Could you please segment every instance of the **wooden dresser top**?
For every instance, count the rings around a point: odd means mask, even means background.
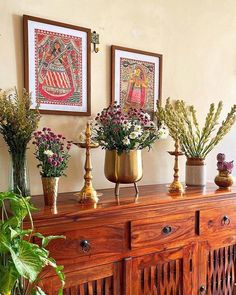
[[[125,187],[120,189],[120,193],[119,202],[114,195],[114,189],[98,190],[103,194],[99,199],[99,203],[95,205],[91,204],[79,204],[74,192],[59,194],[57,208],[51,208],[47,206],[44,206],[43,196],[34,196],[32,199],[34,205],[40,210],[33,213],[34,221],[45,219],[71,218],[75,220],[98,215],[100,216],[111,213],[115,215],[124,212],[141,210],[141,208],[148,210],[152,208],[175,208],[175,209],[184,207],[199,206],[203,208],[209,203],[216,203],[221,200],[226,200],[228,203],[231,200],[236,200],[236,185],[229,190],[225,189],[219,189],[215,184],[210,184],[203,188],[196,187],[186,188],[185,193],[181,195],[168,193],[168,185],[164,184],[152,185],[139,186],[139,191],[140,191],[138,199],[135,199],[134,191],[134,187]]]

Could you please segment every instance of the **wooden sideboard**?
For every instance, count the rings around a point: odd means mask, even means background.
[[[84,205],[78,204],[73,193],[60,194],[57,208],[44,207],[42,196],[33,197],[33,201],[40,210],[33,215],[37,231],[47,235],[65,235],[66,239],[55,240],[50,243],[48,248],[58,263],[65,266],[66,282],[64,294],[69,295],[180,295],[202,294],[213,295],[224,294],[228,295],[236,294],[234,287],[236,269],[236,187],[229,190],[217,190],[217,186],[209,185],[205,189],[193,188],[187,188],[184,196],[168,194],[166,185],[152,185],[140,187],[140,195],[138,199],[134,198],[133,188],[122,188],[119,200],[114,197],[113,190],[102,190],[103,195],[97,205]],[[59,286],[58,279],[50,272],[45,274],[43,285],[48,294],[56,294]]]

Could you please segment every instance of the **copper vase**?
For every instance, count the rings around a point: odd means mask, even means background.
[[[58,189],[59,177],[42,177],[42,181],[44,197],[45,205],[51,206],[55,206],[57,205]]]
[[[226,171],[219,171],[219,173],[215,178],[215,184],[221,188],[228,188],[232,186],[234,182],[234,179],[232,175]]]
[[[121,154],[118,154],[116,150],[106,150],[105,161],[105,165],[104,170],[106,178],[110,181],[116,183],[115,193],[117,197],[119,194],[119,183],[123,184],[134,183],[136,194],[138,194],[138,189],[136,183],[141,179],[143,175],[142,162],[142,155],[141,150],[135,150],[125,151]]]

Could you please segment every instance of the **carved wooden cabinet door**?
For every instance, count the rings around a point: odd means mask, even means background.
[[[120,266],[119,263],[112,263],[103,265],[86,269],[83,269],[66,274],[66,284],[62,294],[66,295],[122,295],[121,291],[120,270],[119,271]],[[55,277],[49,278],[45,281],[43,286],[46,290],[46,294],[53,295],[58,294],[59,284],[58,279]]]
[[[235,277],[236,271],[236,242],[229,244],[222,243],[220,244],[218,239],[216,239],[215,243],[209,244],[208,242],[204,242],[200,243],[199,248],[199,261],[200,265],[199,272],[199,290],[198,294],[203,295],[236,295]]]
[[[130,290],[127,290],[126,295],[196,295],[196,291],[195,287],[196,281],[196,271],[193,266],[196,265],[196,253],[194,244],[189,246],[168,251],[159,252],[150,254],[135,258],[132,261],[132,269],[131,286]]]

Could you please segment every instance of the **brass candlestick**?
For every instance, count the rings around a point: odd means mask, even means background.
[[[91,142],[91,131],[90,124],[88,121],[86,128],[85,134],[86,138],[85,142],[81,143],[76,143],[74,144],[78,146],[86,149],[86,158],[84,167],[85,171],[84,180],[85,180],[84,185],[80,192],[76,193],[78,197],[78,202],[83,203],[97,203],[99,200],[98,196],[102,195],[98,193],[97,192],[94,188],[92,182],[92,166],[90,153],[90,149],[95,148],[96,148],[100,145]]]
[[[179,150],[179,141],[177,138],[175,141],[175,151],[171,152],[171,151],[168,152],[169,154],[175,156],[174,174],[174,179],[172,183],[170,184],[169,188],[169,192],[172,193],[172,192],[179,193],[183,193],[184,191],[184,189],[180,181],[179,180],[179,172],[178,157],[185,154]]]

